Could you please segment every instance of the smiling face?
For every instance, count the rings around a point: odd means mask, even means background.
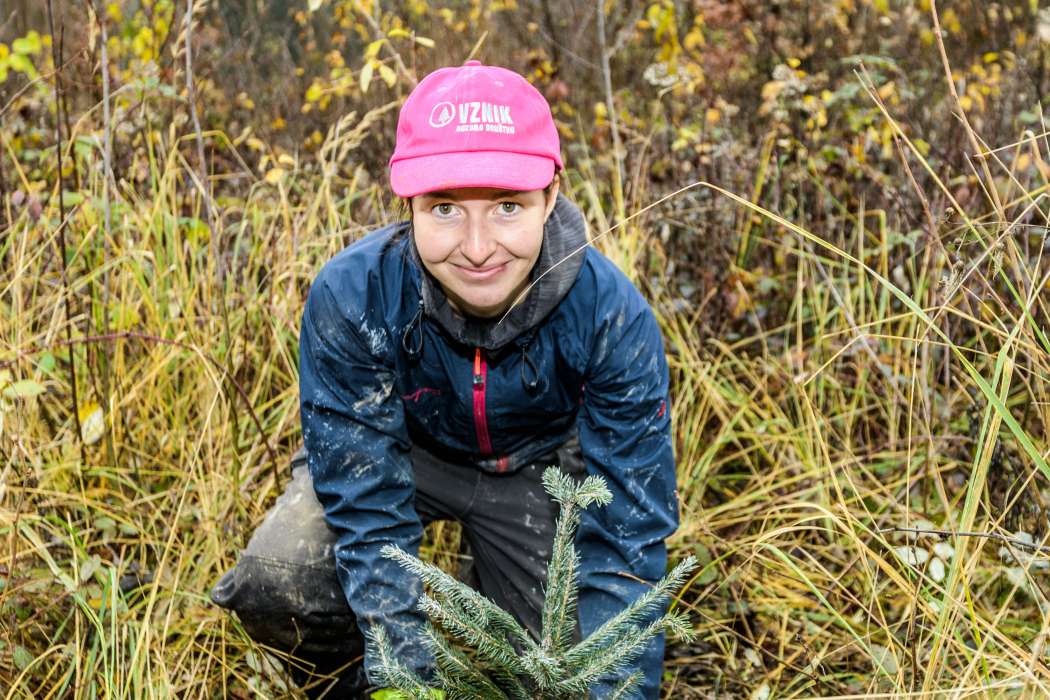
[[[528,285],[529,274],[538,258],[543,239],[543,226],[556,201],[558,182],[556,177],[548,191],[503,191],[490,188],[465,188],[419,195],[411,199],[415,243],[423,264],[441,286],[453,308],[461,314],[482,318],[501,316]]]

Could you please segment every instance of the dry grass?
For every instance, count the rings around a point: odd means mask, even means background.
[[[1048,529],[1041,494],[1047,483],[1045,410],[1050,346],[1044,333],[1046,177],[1020,180],[1012,169],[1019,155],[1045,162],[1046,141],[1031,135],[987,157],[990,213],[961,210],[910,244],[886,226],[885,213],[830,206],[818,232],[725,191],[724,206],[750,208],[766,222],[746,234],[785,261],[772,276],[783,317],[766,327],[755,302],[746,307],[738,339],[699,337],[699,313],[674,309],[665,292],[655,297],[672,363],[682,519],[672,550],[698,552],[707,563],[680,597],[693,613],[702,643],[674,650],[667,666],[668,697],[1044,697],[1050,694],[1045,654],[1050,615],[1045,568],[1012,533],[1024,529],[1040,544]],[[396,215],[388,194],[359,170],[344,178],[333,165],[349,162],[378,114],[349,115],[331,130],[317,160],[283,164],[284,176],[261,182],[245,171],[215,177],[215,233],[209,235],[186,144],[163,132],[151,133],[139,157],[150,175],[144,196],[118,179],[108,201],[113,219],[107,234],[102,170],[67,214],[67,279],[62,280],[58,197],[48,198],[38,220],[28,206],[8,209],[15,224],[0,235],[0,353],[4,386],[0,512],[0,686],[6,698],[278,697],[291,694],[280,671],[206,595],[287,479],[284,464],[297,444],[296,339],[304,292],[321,263],[365,229]],[[631,263],[659,248],[640,217],[600,241],[641,283],[649,279]],[[612,196],[587,177],[586,162],[567,181],[596,233],[609,227]],[[87,419],[95,402],[105,415],[105,436],[89,445],[77,439],[74,407]],[[937,540],[952,546],[955,555],[910,566],[908,542],[928,552]],[[424,554],[450,561],[454,531],[433,531]],[[224,134],[202,134],[228,164],[241,160]],[[890,528],[939,529],[1010,537],[909,535]],[[80,407],[71,406],[71,367],[79,380]],[[760,298],[758,279],[738,292]],[[67,294],[76,315],[64,316]]]

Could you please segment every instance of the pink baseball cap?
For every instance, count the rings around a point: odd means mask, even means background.
[[[487,66],[471,59],[462,66],[442,68],[427,75],[408,96],[399,114],[395,149],[389,163],[391,187],[397,196],[410,197],[428,192],[467,187],[488,187],[525,191],[542,189],[552,181],[556,168],[561,169],[560,143],[549,105],[540,92],[520,75],[503,67]]]

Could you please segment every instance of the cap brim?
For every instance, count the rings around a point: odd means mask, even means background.
[[[546,187],[554,178],[555,162],[549,157],[531,154],[497,151],[468,151],[455,153],[437,154],[399,160],[390,164],[390,180],[393,191],[400,197],[412,197],[423,193],[469,187],[487,187],[523,191],[537,190]]]

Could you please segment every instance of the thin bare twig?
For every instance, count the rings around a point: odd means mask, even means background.
[[[100,65],[103,93],[103,200],[104,214],[103,237],[101,248],[103,273],[101,283],[102,311],[100,315],[99,332],[103,335],[109,334],[109,296],[110,290],[109,243],[112,233],[112,220],[111,201],[114,179],[112,168],[112,119],[110,105],[110,91],[108,49],[108,33],[106,20],[95,5],[95,0],[89,0],[88,5],[100,32]],[[102,398],[108,414],[111,402],[111,364],[108,349],[103,349],[100,354],[101,362]],[[106,430],[106,439],[107,461],[115,465],[116,459],[111,430]]]
[[[615,216],[623,221],[625,214],[625,208],[623,194],[623,154],[619,131],[619,124],[613,97],[611,78],[610,58],[606,43],[604,0],[596,0],[598,33],[601,67],[609,122],[613,143],[615,167],[615,180],[613,190],[616,209]]]
[[[68,357],[71,389],[72,411],[76,433],[76,438],[80,448],[82,463],[86,463],[86,449],[83,439],[79,408],[77,377],[72,339],[72,321],[74,316],[72,306],[72,293],[69,285],[67,265],[67,250],[65,233],[66,225],[65,206],[63,198],[64,191],[62,117],[62,102],[60,98],[60,71],[57,67],[61,66],[61,41],[55,38],[53,13],[51,0],[47,0],[46,7],[49,30],[52,40],[52,61],[56,68],[53,74],[53,93],[56,107],[55,124],[56,151],[58,175],[58,203],[60,218],[60,223],[58,231],[61,260],[61,274],[64,292],[65,328],[66,340],[68,344]]]
[[[991,532],[983,532],[955,531],[935,529],[900,527],[893,526],[879,529],[875,532],[882,534],[898,532],[920,534],[930,534],[947,537],[964,537],[993,539],[1019,548],[1044,554],[1050,555],[1050,547],[1033,544],[1014,538],[1008,537],[999,533]]]
[[[196,105],[194,78],[192,59],[193,0],[187,0],[184,31],[185,39],[185,64],[187,96],[195,135],[199,174],[198,187],[201,192],[209,234],[213,242],[218,239],[213,224],[212,199],[207,188],[207,171],[202,131]],[[220,282],[222,266],[220,260],[215,259],[220,271]]]
[[[958,113],[971,146],[974,152],[974,157],[978,157],[983,151],[978,143],[973,129],[962,106],[961,101],[956,88],[944,43],[935,0],[930,1],[930,11],[934,25],[934,33],[945,73],[947,83],[951,94],[958,109]],[[990,189],[990,195],[1000,222],[1005,221],[1005,211],[998,192],[994,184],[994,179],[986,158],[979,158],[983,172]]]

